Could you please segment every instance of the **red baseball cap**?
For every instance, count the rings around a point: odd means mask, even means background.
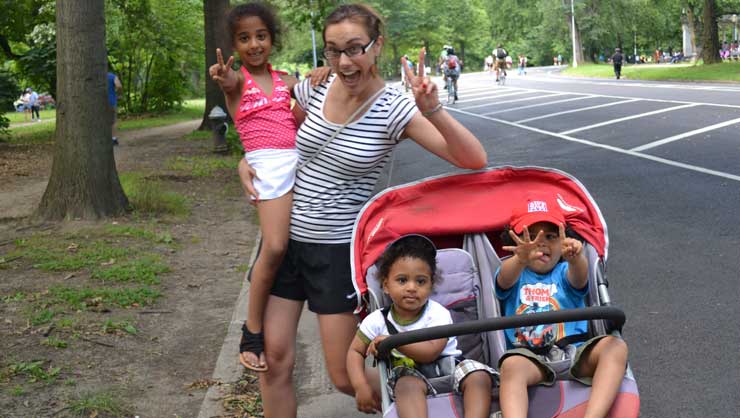
[[[526,201],[518,203],[514,207],[510,221],[510,225],[514,232],[518,234],[522,232],[524,225],[529,226],[539,222],[549,222],[556,225],[565,224],[564,216],[557,201],[552,194],[540,192],[531,192],[526,195]]]

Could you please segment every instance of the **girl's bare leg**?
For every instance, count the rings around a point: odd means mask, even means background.
[[[621,339],[610,335],[598,341],[591,349],[584,353],[583,362],[579,365],[578,376],[593,376],[591,393],[584,418],[606,417],[617,395],[624,376],[628,354],[627,344]]]
[[[531,360],[521,355],[512,355],[504,359],[500,369],[500,393],[499,397],[502,412],[504,417],[509,418],[526,418],[528,411],[528,395],[527,388],[540,382],[544,379],[544,375],[540,368]]]
[[[297,328],[304,302],[286,299],[271,295],[268,299],[265,314],[267,320],[264,324],[265,347],[266,359],[270,367],[267,371],[259,374],[263,408],[266,418],[295,418],[297,414],[297,403],[293,379],[293,373],[296,351]]]
[[[348,312],[339,314],[318,315],[319,326],[321,338],[326,364],[330,379],[336,388],[340,391],[354,397],[354,391],[351,385],[346,367],[346,356],[351,342],[357,330],[357,320],[353,314]]]
[[[428,414],[426,401],[427,389],[426,383],[419,378],[411,376],[403,376],[398,379],[394,388],[395,402],[399,418],[427,418]]]
[[[252,269],[248,300],[247,329],[254,334],[262,331],[266,303],[274,281],[274,277],[282,261],[286,251],[289,236],[290,214],[292,203],[292,192],[278,198],[258,202],[257,207],[262,235],[261,248],[255,264]],[[266,364],[264,352],[258,359],[255,354],[250,352],[244,352],[241,357],[252,366],[264,367]]]

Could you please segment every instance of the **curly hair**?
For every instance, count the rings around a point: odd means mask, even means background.
[[[388,278],[391,268],[396,261],[405,257],[419,259],[427,263],[430,269],[432,283],[436,283],[436,249],[431,241],[427,238],[421,235],[407,235],[398,239],[391,244],[380,257],[377,262],[378,270],[378,275],[382,281]]]
[[[233,45],[235,32],[239,21],[243,18],[255,16],[262,20],[267,28],[270,35],[271,42],[274,48],[278,49],[280,45],[280,36],[281,32],[280,23],[274,10],[271,6],[261,2],[249,2],[251,3],[242,4],[232,7],[227,15],[227,23],[229,30],[230,39]]]

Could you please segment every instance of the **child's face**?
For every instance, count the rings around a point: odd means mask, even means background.
[[[533,260],[529,261],[527,267],[531,270],[539,274],[544,274],[550,272],[556,265],[560,259],[562,254],[562,249],[558,227],[550,222],[539,222],[528,227],[530,235],[530,239],[534,240],[541,230],[544,233],[538,245],[538,249],[543,255]]]
[[[419,312],[425,304],[432,291],[432,275],[430,267],[427,262],[417,258],[403,257],[395,261],[392,265],[389,271],[388,277],[383,280],[383,291],[388,294],[393,301],[396,313],[403,319],[411,319],[417,316]]]
[[[267,63],[271,53],[272,41],[268,28],[260,18],[256,16],[248,16],[242,18],[238,21],[234,35],[233,47],[237,52],[243,65],[247,67],[261,67]]]

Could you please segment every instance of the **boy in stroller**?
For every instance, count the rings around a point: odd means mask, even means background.
[[[558,377],[570,377],[593,387],[584,417],[606,417],[616,397],[625,372],[628,350],[623,340],[612,335],[601,335],[585,341],[588,330],[587,320],[549,325],[505,330],[508,351],[499,359],[499,369],[501,374],[500,401],[502,411],[507,418],[527,417],[528,397],[527,387],[535,384],[552,385]],[[495,291],[503,309],[503,316],[585,307],[584,299],[588,291],[588,264],[581,241],[565,236],[565,219],[558,202],[552,194],[531,193],[526,200],[513,209],[508,233],[514,245],[504,246],[504,250],[510,251],[514,254],[503,261],[495,276]],[[566,360],[567,367],[556,371],[550,366],[551,362]]]
[[[391,243],[378,261],[378,273],[382,280],[383,291],[388,294],[393,302],[389,308],[375,310],[363,320],[351,344],[347,357],[347,367],[349,376],[356,395],[358,409],[371,414],[380,409],[379,390],[372,388],[365,373],[365,358],[367,354],[377,355],[377,345],[391,334],[434,326],[452,324],[451,314],[445,307],[429,299],[435,281],[436,261],[436,248],[428,238],[420,235],[406,235]],[[460,357],[462,352],[458,348],[455,336],[405,345],[391,352],[392,371],[387,382],[390,391],[396,402],[399,418],[427,416],[426,394],[436,393],[422,370],[435,367],[436,360],[442,357]],[[463,395],[464,414],[466,418],[489,418],[492,385],[497,381],[497,372],[486,365],[466,358],[458,363],[454,371],[454,391]]]

